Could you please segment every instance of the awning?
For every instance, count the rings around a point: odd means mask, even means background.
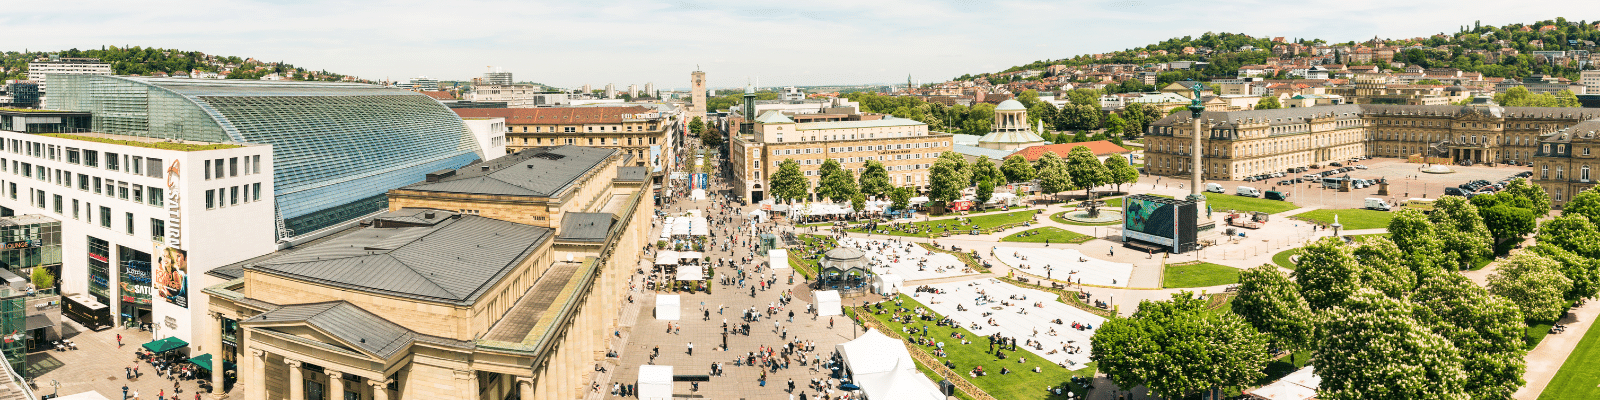
[[[55,325],[46,315],[42,314],[28,315],[25,320],[25,330],[31,330],[49,327],[54,327]]]
[[[185,347],[189,344],[188,343],[175,337],[168,337],[168,338],[156,340],[143,344],[143,347],[155,353],[161,353]]]
[[[207,353],[191,359],[188,361],[209,371],[212,370],[212,354]],[[236,370],[236,366],[234,362],[224,361],[224,366],[225,370]]]

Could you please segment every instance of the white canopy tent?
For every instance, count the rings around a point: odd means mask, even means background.
[[[783,268],[789,268],[787,252],[785,249],[773,249],[768,252],[770,268],[778,269]]]
[[[639,375],[637,383],[637,397],[643,400],[673,400],[673,367],[661,365],[640,365],[639,370]]]
[[[697,281],[705,279],[705,275],[702,267],[695,265],[689,265],[678,268],[675,279],[679,281]]]
[[[689,251],[685,252],[678,252],[678,259],[683,260],[700,260],[704,258],[704,254],[700,252]]]
[[[71,400],[109,400],[106,396],[102,395],[95,391],[84,392],[65,396],[56,397],[56,399]]]
[[[661,250],[656,254],[654,264],[657,265],[672,265],[678,263],[679,253],[675,251],[667,250]]]
[[[701,189],[695,189],[691,191],[691,195],[692,200],[703,200],[706,198],[706,194],[705,190]]]
[[[825,316],[842,315],[842,305],[841,298],[838,292],[833,290],[827,291],[813,291],[814,300],[817,307],[819,316]]]
[[[748,215],[751,221],[758,223],[764,223],[768,221],[768,217],[766,212],[762,210],[752,210]]]
[[[930,198],[925,196],[919,196],[917,197],[913,197],[908,200],[908,205],[914,207],[919,206],[930,201]]]
[[[656,303],[655,316],[657,320],[675,321],[680,320],[680,295],[656,295]]]
[[[899,340],[891,338],[875,330],[870,329],[859,338],[836,346],[853,376],[855,382],[867,395],[868,399],[942,400],[946,399],[935,384],[916,369],[914,362],[904,344]]]
[[[874,281],[873,285],[878,293],[885,296],[891,296],[899,293],[900,289],[904,284],[905,279],[899,275],[895,274],[878,274],[874,276]]]
[[[1303,400],[1315,398],[1317,389],[1320,385],[1321,377],[1315,374],[1314,367],[1307,366],[1290,374],[1279,380],[1256,389],[1246,391],[1245,394],[1261,399],[1274,400]]]

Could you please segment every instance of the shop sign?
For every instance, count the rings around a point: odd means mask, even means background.
[[[26,241],[5,242],[3,250],[11,250],[38,247],[38,242],[34,240],[24,240]]]

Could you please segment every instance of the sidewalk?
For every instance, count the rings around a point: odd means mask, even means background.
[[[1584,305],[1571,309],[1570,314],[1557,323],[1568,325],[1564,333],[1547,335],[1534,350],[1530,351],[1526,358],[1526,369],[1524,375],[1526,384],[1512,395],[1519,400],[1536,400],[1545,390],[1550,381],[1560,369],[1568,357],[1593,325],[1597,315],[1600,315],[1600,305],[1596,305],[1596,301],[1588,301]]]

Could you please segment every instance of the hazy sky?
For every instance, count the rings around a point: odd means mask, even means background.
[[[1348,41],[1374,37],[1412,37],[1456,31],[1460,25],[1532,22],[1563,16],[1574,20],[1597,19],[1592,0],[1539,1],[1537,5],[1503,1],[1460,0],[1344,1],[1335,2],[1114,0],[1108,1],[987,1],[819,0],[775,2],[706,0],[506,1],[164,1],[61,1],[0,13],[0,50],[49,50],[124,45],[171,48],[287,62],[310,69],[321,69],[373,79],[404,79],[421,75],[442,79],[469,79],[493,65],[514,73],[516,79],[567,87],[656,83],[663,90],[688,86],[688,73],[700,65],[713,87],[742,86],[747,79],[759,79],[761,86],[903,82],[908,73],[923,82],[943,81],[965,73],[990,72],[1033,61],[1124,49],[1209,31]]]

